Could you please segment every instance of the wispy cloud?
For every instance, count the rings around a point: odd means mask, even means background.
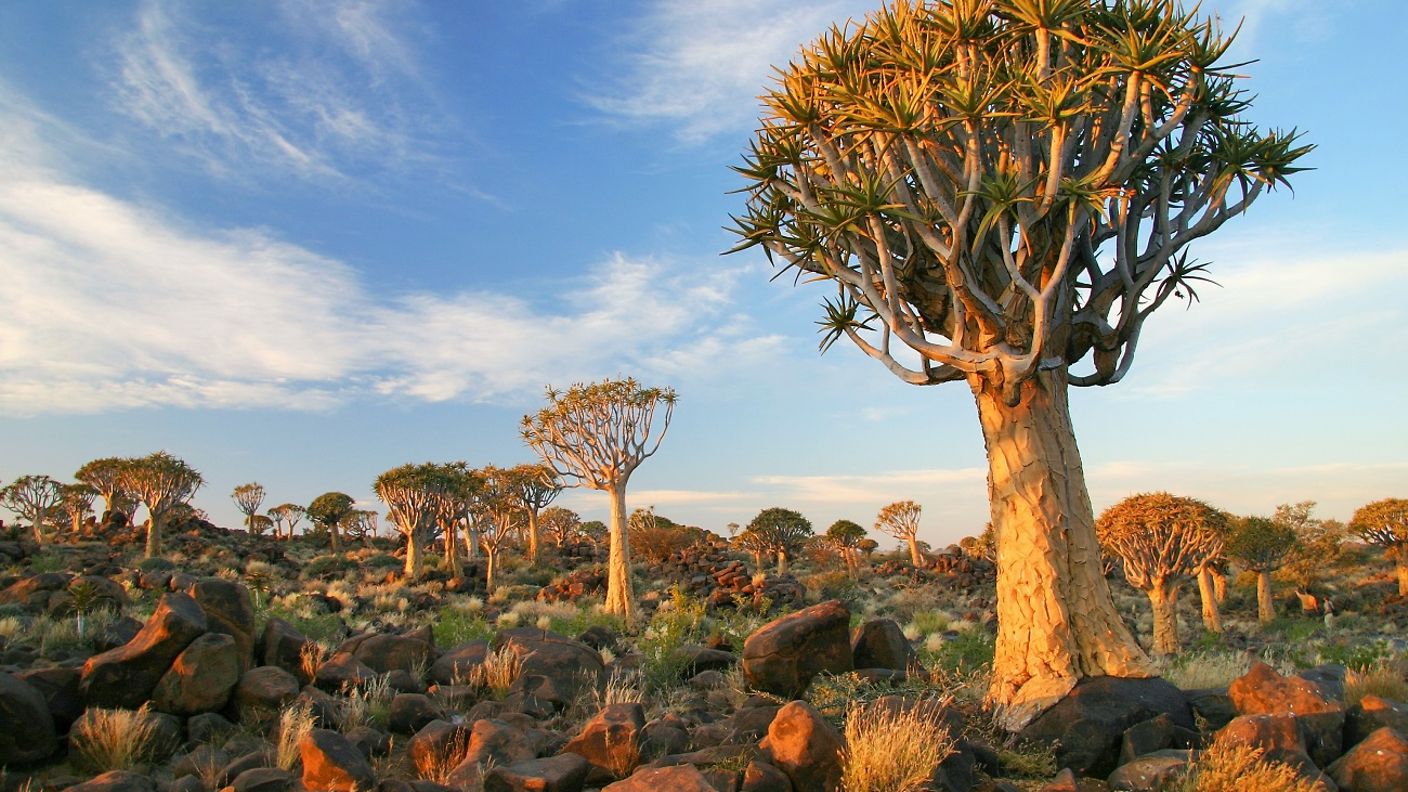
[[[954,488],[983,490],[987,471],[980,468],[896,470],[869,474],[834,474],[801,476],[785,475],[767,475],[756,477],[754,481],[769,488],[779,497],[815,503],[834,504],[873,504],[877,507],[901,498],[918,498],[924,493]]]

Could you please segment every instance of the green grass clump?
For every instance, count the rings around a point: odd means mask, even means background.
[[[443,607],[432,625],[432,630],[437,646],[450,647],[476,640],[487,640],[492,638],[496,631],[485,619],[482,613],[468,611],[462,608]]]

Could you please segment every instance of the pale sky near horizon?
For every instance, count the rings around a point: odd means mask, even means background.
[[[923,389],[905,385],[843,342],[819,357],[814,329],[824,288],[775,281],[760,255],[729,256],[728,214],[742,208],[732,165],[746,147],[771,70],[831,23],[871,10],[879,0],[532,0],[521,3],[442,3],[407,0],[263,0],[243,4],[65,0],[0,5],[0,481],[35,472],[66,479],[89,458],[170,450],[203,471],[208,482],[194,501],[225,525],[239,522],[230,489],[252,479],[268,488],[268,506],[342,489],[371,507],[374,476],[408,460],[509,464],[532,459],[517,437],[517,419],[542,404],[542,386],[625,374],[678,389],[681,399],[663,447],[633,478],[627,502],[717,531],[773,505],[800,509],[820,531],[841,516],[869,526],[883,504],[908,497],[925,505],[921,538],[942,545],[980,530],[987,519],[984,453],[971,397],[962,383]],[[1323,516],[1345,519],[1366,500],[1408,496],[1408,372],[1408,245],[1399,233],[1408,161],[1396,139],[1408,120],[1399,54],[1408,35],[1408,8],[1395,0],[1209,0],[1203,10],[1245,23],[1235,53],[1258,99],[1248,117],[1264,126],[1306,129],[1313,168],[1192,249],[1218,280],[1189,311],[1170,305],[1149,321],[1133,371],[1120,385],[1072,392],[1076,428],[1096,509],[1134,492],[1166,488],[1241,513],[1270,513],[1278,503],[1315,499]],[[605,495],[573,490],[561,499],[589,519],[606,514]]]

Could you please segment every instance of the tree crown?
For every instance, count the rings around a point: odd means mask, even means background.
[[[1298,539],[1295,528],[1288,523],[1259,516],[1248,516],[1233,520],[1224,544],[1224,554],[1240,562],[1248,569],[1259,572],[1269,572],[1279,568],[1286,556],[1294,549]]]
[[[874,526],[876,530],[901,539],[907,539],[917,534],[922,508],[917,502],[910,500],[902,500],[890,504],[882,508],[878,514]]]
[[[1366,541],[1386,547],[1408,543],[1408,499],[1387,498],[1369,503],[1356,510],[1351,519],[1350,529]]]
[[[322,526],[329,527],[340,522],[354,506],[355,501],[350,495],[337,491],[330,491],[320,495],[310,502],[304,511],[309,520]]]
[[[204,483],[204,479],[199,472],[184,461],[164,451],[159,451],[145,457],[127,460],[122,464],[119,480],[120,488],[145,504],[154,517],[163,516],[172,508],[189,500]]]
[[[1227,515],[1199,500],[1171,495],[1165,491],[1131,496],[1102,512],[1096,523],[1097,535],[1103,549],[1121,557],[1127,579],[1136,588],[1149,589],[1162,579],[1185,579],[1192,576],[1203,563],[1221,553],[1227,526]]]
[[[535,415],[523,416],[520,431],[524,440],[558,475],[593,489],[606,490],[623,485],[638,465],[656,452],[668,428],[677,397],[673,388],[644,388],[633,378],[573,385],[563,393],[548,387],[546,394],[549,404]],[[652,437],[652,428],[658,416],[660,432]]]

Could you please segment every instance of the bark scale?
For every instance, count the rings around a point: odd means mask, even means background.
[[[1260,623],[1265,624],[1269,623],[1275,619],[1275,612],[1272,592],[1270,571],[1257,571],[1257,584],[1258,616]]]
[[[1163,655],[1177,654],[1180,649],[1177,618],[1177,599],[1179,584],[1165,579],[1158,579],[1147,592],[1153,611],[1153,624],[1154,652]]]
[[[1081,678],[1095,676],[1151,677],[1152,665],[1115,609],[1102,566],[1094,519],[1068,408],[1066,371],[1044,371],[1021,386],[1019,403],[1011,407],[1004,401],[1001,386],[970,377],[988,454],[991,514],[998,545],[997,598],[998,631],[991,684],[987,698],[1001,726],[1015,732],[1066,695]]]
[[[626,511],[624,495],[625,481],[608,490],[611,504],[609,536],[608,583],[604,611],[624,617],[629,626],[634,620],[634,601],[629,560],[629,538],[626,528]]]
[[[923,568],[923,557],[919,549],[917,536],[912,534],[907,538],[912,564],[916,569]]]
[[[1210,632],[1221,633],[1222,629],[1213,572],[1205,566],[1200,568],[1197,576],[1199,589],[1202,617],[1205,628]]]

